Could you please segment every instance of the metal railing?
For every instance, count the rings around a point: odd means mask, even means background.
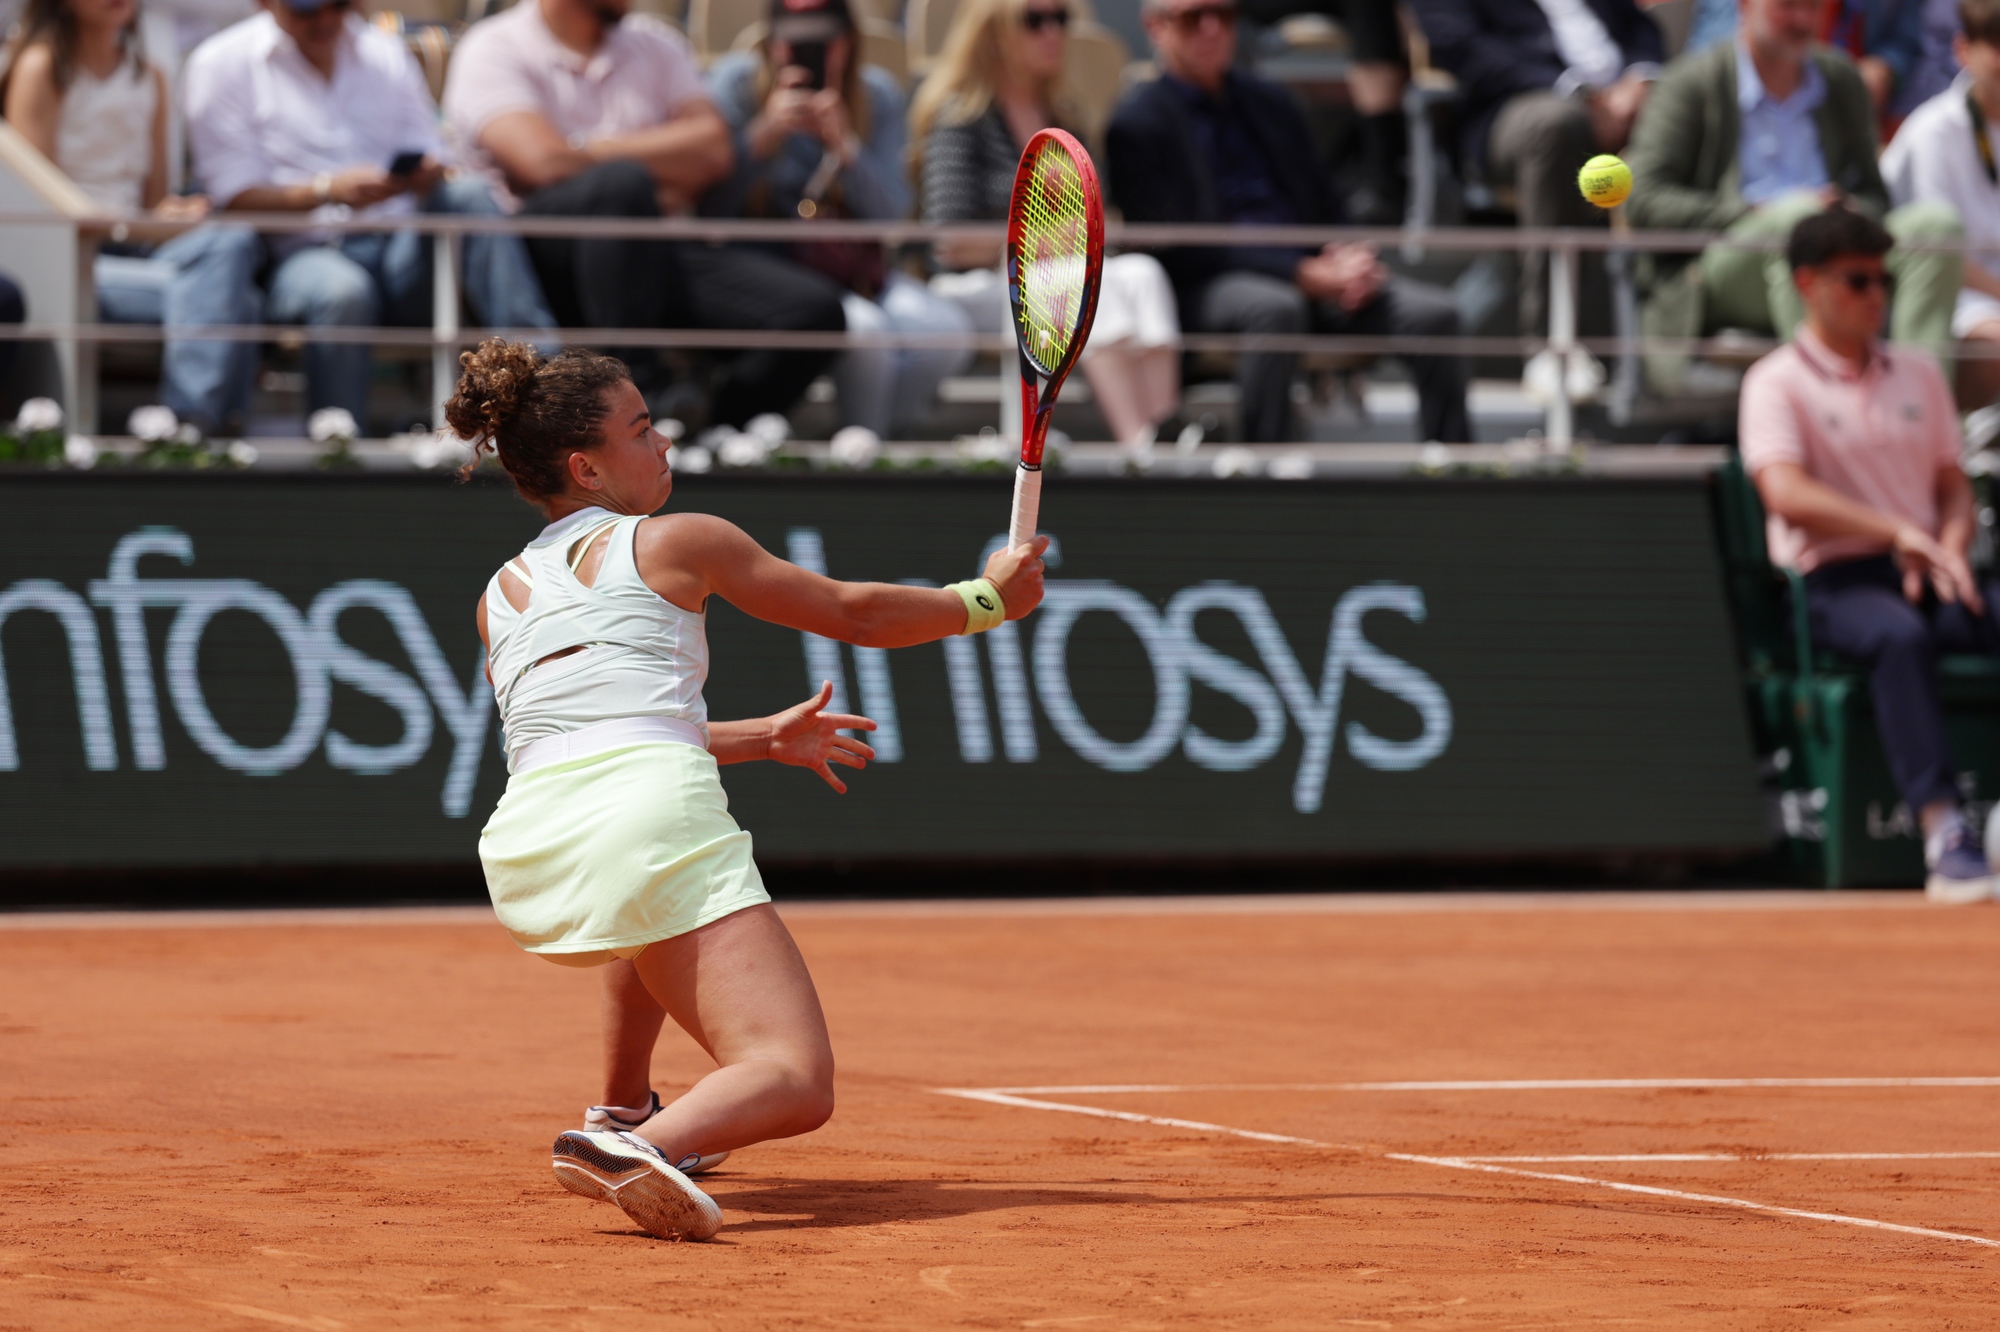
[[[431,327],[389,326],[217,325],[193,331],[148,325],[89,322],[0,325],[0,340],[50,340],[78,348],[79,382],[98,344],[182,339],[430,347],[434,423],[440,425],[460,349],[496,335],[599,346],[699,349],[830,350],[951,346],[1005,352],[1013,345],[1007,335],[955,335],[712,329],[563,328],[555,329],[468,327],[461,323],[461,257],[465,237],[486,235],[720,243],[873,240],[891,246],[946,242],[1004,243],[1005,228],[998,224],[942,225],[903,221],[719,219],[696,217],[646,219],[426,214],[325,219],[294,213],[220,213],[193,224],[103,216],[60,217],[42,213],[0,212],[0,236],[11,226],[69,225],[89,242],[156,242],[205,224],[235,226],[265,234],[326,236],[404,231],[435,237]],[[1195,352],[1373,355],[1447,354],[1513,356],[1580,350],[1619,361],[1614,391],[1628,408],[1638,391],[1639,360],[1647,355],[1725,352],[1734,357],[1775,347],[1772,339],[1642,337],[1625,268],[1625,300],[1614,301],[1615,334],[1589,339],[1578,334],[1579,260],[1583,253],[1606,253],[1621,267],[1638,254],[1695,253],[1721,241],[1745,251],[1781,252],[1783,241],[1734,241],[1715,231],[1572,229],[1171,226],[1113,223],[1107,227],[1107,244],[1124,249],[1251,245],[1306,248],[1358,241],[1405,252],[1427,249],[1459,253],[1548,251],[1549,329],[1547,337],[1219,334],[1182,333],[1179,345]],[[1575,439],[1575,409],[1564,374],[1558,374],[1545,410],[1544,436],[1551,449],[1567,450]],[[1920,252],[1994,253],[1954,241],[1901,247]],[[1961,349],[1967,356],[2000,357],[1998,346]],[[89,420],[86,404],[76,402],[71,419]]]

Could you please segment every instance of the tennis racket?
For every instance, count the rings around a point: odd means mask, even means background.
[[[1024,149],[1013,188],[1006,248],[1006,277],[1020,361],[1022,442],[1008,536],[1013,546],[1029,542],[1036,536],[1043,460],[1051,409],[1088,336],[1098,300],[1104,244],[1103,208],[1097,175],[1088,153],[1073,136],[1056,128],[1035,133]]]

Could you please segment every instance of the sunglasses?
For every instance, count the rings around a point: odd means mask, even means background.
[[[1041,33],[1044,28],[1052,26],[1059,30],[1067,30],[1071,20],[1071,13],[1065,6],[1053,9],[1026,9],[1021,14],[1021,25],[1030,33]]]
[[[1238,20],[1239,7],[1232,3],[1198,4],[1172,11],[1165,15],[1184,33],[1191,34],[1199,30],[1205,20],[1212,19],[1225,28],[1234,27]]]
[[[1895,283],[1894,275],[1864,271],[1846,271],[1837,275],[1849,292],[1856,296],[1866,295],[1871,289],[1879,287],[1885,294],[1893,294]]]

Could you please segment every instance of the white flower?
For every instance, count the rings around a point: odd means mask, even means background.
[[[1232,446],[1221,450],[1216,457],[1212,466],[1213,474],[1219,478],[1256,475],[1262,468],[1261,460],[1255,452],[1247,448]]]
[[[471,446],[446,429],[433,432],[410,432],[408,448],[412,461],[418,467],[426,469],[461,466],[474,455]]]
[[[313,442],[322,446],[337,443],[350,443],[359,436],[359,427],[352,413],[343,408],[326,407],[312,413],[307,422],[308,435]]]
[[[764,439],[746,432],[737,432],[726,436],[720,443],[716,456],[723,466],[741,468],[758,466],[764,463],[772,451],[772,447]]]
[[[172,438],[180,427],[180,422],[173,410],[167,406],[155,404],[140,407],[133,410],[128,418],[127,433],[147,443],[158,443]]]
[[[259,456],[258,448],[246,441],[240,439],[229,442],[225,450],[226,454],[230,461],[241,467],[249,467],[255,464]]]
[[[182,422],[173,434],[173,439],[178,443],[189,446],[200,444],[202,437],[199,428],[191,422]]]
[[[787,441],[791,435],[791,425],[786,417],[773,411],[754,416],[746,423],[745,432],[764,443],[768,452],[773,451]]]
[[[60,429],[65,418],[61,405],[45,396],[27,399],[21,406],[15,422],[16,429],[21,435],[25,435]]]
[[[1425,445],[1419,451],[1419,466],[1426,471],[1441,471],[1451,466],[1452,454],[1448,447],[1440,443],[1433,442]]]
[[[64,458],[69,465],[81,469],[88,469],[93,467],[98,457],[98,448],[90,437],[79,435],[71,435],[66,438],[64,448]]]
[[[1269,465],[1268,474],[1275,479],[1288,480],[1308,480],[1314,475],[1315,465],[1312,455],[1304,451],[1297,451],[1275,458]]]
[[[867,468],[878,458],[882,451],[882,441],[876,433],[865,426],[851,425],[834,432],[829,444],[829,453],[834,463],[851,468]]]
[[[673,460],[669,463],[673,468],[692,474],[701,474],[710,471],[713,464],[712,456],[709,450],[698,444],[683,447],[676,447],[673,451]]]
[[[677,442],[686,434],[685,424],[677,418],[668,417],[655,423],[655,428],[670,441]]]
[[[959,442],[962,455],[970,462],[1005,462],[1016,456],[1017,448],[1012,442],[999,436],[991,427],[984,427],[976,437],[962,438]]]

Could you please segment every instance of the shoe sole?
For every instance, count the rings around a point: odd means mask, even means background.
[[[1947,905],[1966,905],[1987,901],[1993,897],[1993,880],[1943,880],[1934,878],[1926,883],[1925,896],[1930,902]]]
[[[607,1151],[580,1133],[568,1132],[555,1141],[552,1165],[557,1180],[568,1190],[593,1200],[613,1202],[650,1234],[667,1239],[707,1240],[717,1232],[723,1220],[720,1208],[681,1174],[659,1161]]]

